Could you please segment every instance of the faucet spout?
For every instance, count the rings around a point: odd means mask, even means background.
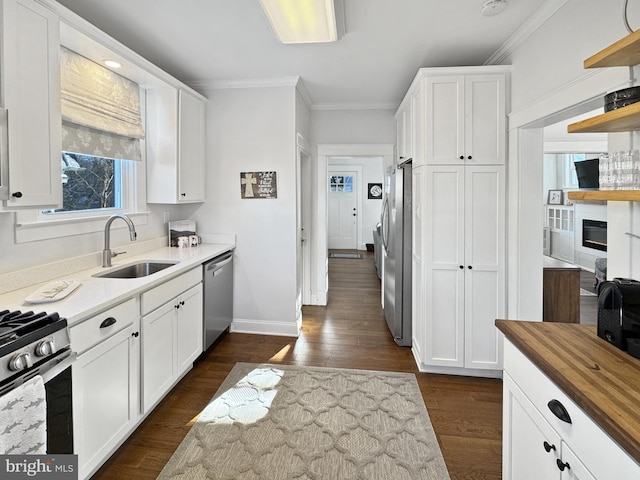
[[[120,218],[126,222],[128,227],[131,241],[135,241],[137,237],[137,234],[135,230],[135,227],[132,221],[127,215],[121,214],[115,214],[110,216],[106,223],[105,227],[104,236],[104,246],[102,258],[103,258],[102,265],[104,267],[111,267],[111,258],[116,255],[110,251],[110,227],[114,220]]]

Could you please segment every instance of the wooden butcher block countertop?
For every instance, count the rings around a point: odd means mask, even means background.
[[[531,322],[504,320],[496,320],[496,326],[505,336],[512,343],[544,373],[633,458],[640,463],[640,360],[634,358],[597,336],[596,327],[564,323]]]

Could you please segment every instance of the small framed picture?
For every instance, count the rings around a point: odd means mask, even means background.
[[[368,183],[368,199],[381,199],[383,191],[382,190],[382,183]]]
[[[563,191],[561,190],[549,190],[548,195],[548,204],[551,205],[562,205],[563,203]]]

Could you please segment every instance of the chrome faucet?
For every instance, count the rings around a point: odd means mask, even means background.
[[[110,227],[115,219],[120,218],[126,222],[128,226],[130,235],[130,240],[135,241],[137,237],[134,224],[128,216],[121,214],[115,214],[110,216],[105,225],[104,240],[104,244],[102,264],[103,267],[111,267],[111,258],[119,254],[111,251],[110,248]]]

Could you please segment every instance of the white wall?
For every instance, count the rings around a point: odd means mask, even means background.
[[[389,109],[357,109],[355,110],[313,110],[311,120],[311,139],[314,145],[323,144],[396,144],[396,124],[394,116],[395,110]]]
[[[202,232],[236,234],[234,293],[234,319],[232,331],[297,335],[296,310],[296,95],[294,86],[275,86],[260,88],[217,89],[206,92],[209,99],[207,118],[207,201],[196,211],[194,216]],[[277,199],[241,199],[240,172],[275,171],[277,175]]]

